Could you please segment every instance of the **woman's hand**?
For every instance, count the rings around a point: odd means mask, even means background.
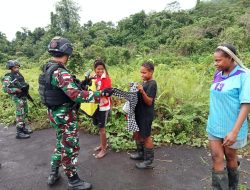
[[[237,135],[236,133],[231,131],[231,132],[228,133],[226,137],[225,137],[223,142],[223,146],[229,146],[233,145],[236,141]]]
[[[248,114],[249,107],[249,103],[244,103],[242,104],[241,105],[240,112],[236,121],[234,127],[231,132],[228,133],[226,137],[225,137],[223,142],[223,146],[230,146],[236,142],[236,139],[242,125],[246,118]]]

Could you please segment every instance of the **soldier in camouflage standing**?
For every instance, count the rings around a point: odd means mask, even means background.
[[[65,67],[68,60],[72,53],[73,49],[71,44],[67,39],[60,37],[54,37],[48,45],[48,52],[52,55],[52,59],[43,67],[43,72],[39,78],[39,93],[42,101],[48,108],[48,114],[51,126],[56,130],[57,139],[55,150],[51,157],[51,172],[48,178],[48,184],[52,185],[60,178],[59,169],[61,164],[68,179],[68,188],[71,190],[82,190],[91,189],[91,184],[84,181],[79,178],[77,172],[76,165],[80,148],[79,144],[77,116],[77,109],[80,103],[85,102],[98,102],[101,92],[99,91],[83,91],[76,82],[74,78]]]
[[[17,131],[16,136],[17,139],[26,139],[30,137],[29,133],[32,133],[32,131],[27,125],[25,121],[27,117],[28,113],[28,109],[27,98],[22,92],[24,88],[28,89],[28,84],[26,83],[24,78],[19,71],[20,67],[20,65],[17,61],[9,60],[6,65],[7,70],[8,69],[12,71],[11,72],[6,74],[5,75],[3,79],[3,91],[9,94],[14,103],[16,107],[16,127]]]

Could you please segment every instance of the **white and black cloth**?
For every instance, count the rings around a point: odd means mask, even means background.
[[[113,88],[113,94],[111,95],[117,96],[117,97],[126,99],[127,101],[124,106],[128,108],[125,109],[128,110],[128,124],[126,127],[127,130],[131,132],[134,132],[139,131],[139,128],[136,122],[135,117],[135,108],[137,104],[138,100],[138,92],[136,87],[136,83],[135,85],[132,85],[130,89],[130,92],[126,92],[118,89],[117,88]]]

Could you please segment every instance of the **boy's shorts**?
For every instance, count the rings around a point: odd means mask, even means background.
[[[106,125],[109,112],[109,110],[105,111],[101,111],[98,109],[97,109],[93,116],[93,124],[99,127],[100,128],[105,128],[105,124]]]
[[[241,140],[238,140],[233,144],[230,146],[228,147],[234,149],[239,149],[244,147],[245,145],[246,147],[247,141],[247,137]],[[219,140],[223,141],[223,138],[220,138],[212,135],[208,133],[208,140],[212,140],[210,141],[215,140]]]

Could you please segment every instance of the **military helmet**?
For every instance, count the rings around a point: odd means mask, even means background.
[[[20,65],[18,61],[14,60],[10,60],[8,61],[7,62],[6,67],[7,69],[11,69],[12,67],[19,66],[20,68]]]
[[[48,52],[54,56],[59,56],[66,55],[70,56],[72,54],[73,48],[71,43],[67,39],[62,37],[57,36],[53,38],[50,42],[48,46]]]

